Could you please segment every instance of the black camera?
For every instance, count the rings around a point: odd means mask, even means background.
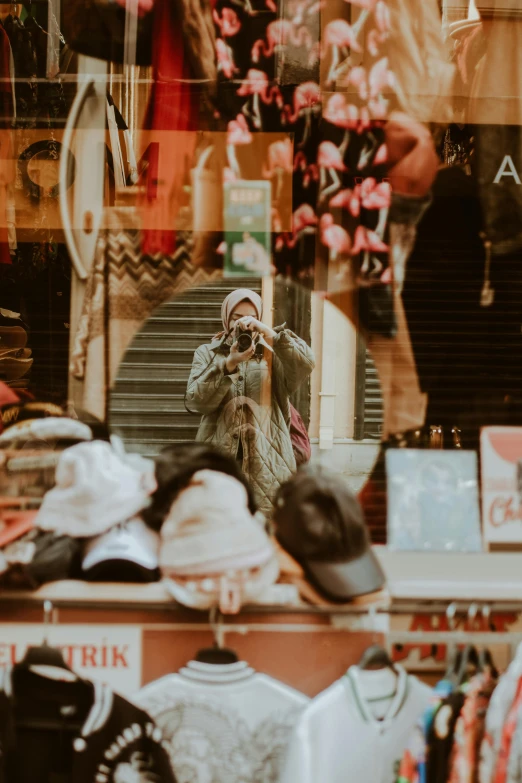
[[[238,350],[241,354],[250,349],[253,344],[253,339],[251,331],[241,329],[238,325],[236,328],[236,341],[238,346]]]

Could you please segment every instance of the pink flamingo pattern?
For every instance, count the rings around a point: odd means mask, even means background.
[[[309,31],[304,27],[295,28],[291,21],[282,19],[269,24],[266,31],[266,38],[257,40],[254,44],[252,50],[252,59],[254,63],[258,63],[262,56],[266,59],[272,56],[278,47],[283,48],[287,47],[290,43],[297,47],[305,46],[311,50],[313,42]]]
[[[332,262],[350,265],[360,286],[392,285],[386,220],[391,202],[391,190],[386,178],[387,152],[383,127],[394,104],[395,79],[387,57],[386,44],[390,35],[390,11],[386,0],[264,0],[213,0],[219,74],[217,112],[227,122],[229,150],[242,144],[246,154],[251,135],[256,132],[288,133],[288,140],[268,144],[265,160],[249,160],[242,152],[240,167],[232,150],[227,171],[229,177],[265,178],[272,180],[274,247],[274,261],[278,271],[313,283],[316,256],[325,256]],[[288,206],[278,202],[283,177],[292,177],[292,231],[282,232],[280,217]],[[364,54],[363,64],[352,64],[351,56]]]
[[[291,249],[295,248],[296,244],[302,236],[304,231],[315,236],[316,227],[318,223],[318,218],[312,206],[308,204],[302,204],[292,215],[292,233],[283,233],[278,237],[277,242],[278,248],[281,249],[285,246]]]
[[[214,22],[219,28],[222,37],[225,38],[237,35],[241,29],[241,24],[236,12],[230,8],[223,8],[221,15],[214,9],[213,16]]]
[[[267,163],[263,168],[263,177],[269,179],[276,173],[280,171],[288,173],[292,173],[293,169],[293,147],[290,139],[285,139],[287,140],[274,142],[269,146],[268,153]]]
[[[239,114],[236,119],[231,121],[228,123],[227,144],[232,145],[241,145],[250,144],[252,141],[252,134],[249,129],[245,118],[243,115]]]
[[[258,69],[249,69],[243,82],[237,91],[237,95],[248,98],[247,102],[243,105],[243,112],[245,116],[251,118],[255,128],[259,130],[262,128],[262,119],[260,109],[260,100],[266,105],[270,105],[275,101],[280,109],[283,107],[282,97],[279,88],[275,85],[270,86],[268,76],[265,72]]]
[[[238,70],[235,65],[231,48],[227,45],[223,39],[218,39],[216,42],[216,49],[218,72],[221,72],[228,79],[232,79],[234,75]]]
[[[370,177],[357,184],[354,189],[345,189],[338,192],[330,201],[330,207],[340,207],[348,210],[353,217],[357,218],[361,213],[361,207],[368,210],[375,210],[388,209],[391,204],[391,186],[386,182],[377,183],[374,178]]]
[[[349,255],[352,250],[352,241],[348,232],[343,228],[335,223],[332,214],[326,213],[321,216],[320,222],[321,240],[331,251],[332,260],[337,260],[338,255]]]
[[[291,125],[296,123],[300,117],[305,116],[305,126],[302,137],[298,146],[301,147],[305,145],[310,135],[312,128],[312,123],[314,115],[320,113],[322,101],[322,92],[320,86],[315,82],[310,81],[302,83],[296,87],[293,97],[293,109],[289,105],[285,106],[285,113],[283,121]]]
[[[283,192],[284,181],[285,175],[293,175],[293,146],[291,140],[288,138],[283,141],[273,142],[269,147],[267,157],[267,164],[263,166],[263,178],[272,180],[273,193],[277,202]]]

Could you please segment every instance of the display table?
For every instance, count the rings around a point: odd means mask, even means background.
[[[412,600],[422,602],[436,601],[485,602],[498,602],[520,604],[522,609],[522,553],[499,553],[461,554],[402,552],[389,551],[386,547],[376,546],[374,550],[380,561],[387,578],[388,586],[388,599],[378,599],[379,610],[391,608],[399,602]],[[0,596],[1,603],[16,603],[39,604],[48,598],[57,606],[87,606],[133,608],[171,610],[177,609],[175,603],[161,582],[143,585],[131,584],[98,584],[72,580],[48,584],[35,591],[4,591]],[[367,613],[368,607],[363,604],[328,608],[327,612]],[[313,607],[302,607],[307,611],[313,611]]]
[[[370,643],[389,644],[395,656],[415,670],[417,666],[432,671],[443,666],[448,644],[464,644],[471,636],[479,643],[500,643],[511,647],[522,638],[522,554],[474,554],[396,553],[377,546],[376,552],[388,577],[388,593],[368,605],[311,607],[307,605],[288,607],[259,606],[245,607],[238,616],[221,617],[218,625],[211,626],[208,613],[188,610],[174,603],[163,584],[100,584],[71,581],[51,583],[35,591],[5,591],[0,594],[0,666],[20,655],[24,644],[40,642],[45,636],[72,651],[85,674],[91,674],[89,666],[101,668],[106,682],[125,673],[118,670],[128,668],[128,680],[135,688],[183,666],[200,648],[212,646],[217,639],[255,667],[313,696],[355,664]],[[53,626],[44,631],[42,604],[50,600],[53,605]],[[438,645],[435,653],[430,645]]]
[[[393,602],[408,600],[431,601],[498,602],[515,603],[522,605],[522,553],[501,553],[497,552],[472,554],[448,553],[391,552],[384,547],[374,547],[387,577],[389,593]]]

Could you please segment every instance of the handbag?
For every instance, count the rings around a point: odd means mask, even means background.
[[[128,21],[125,9],[111,0],[67,0],[62,9],[63,34],[71,49],[83,55],[119,63],[125,62],[125,41]],[[137,44],[135,58],[131,64],[146,66],[152,64],[153,11],[141,18],[133,20],[137,28]]]
[[[296,461],[298,467],[309,463],[312,455],[311,450],[311,444],[309,436],[303,420],[300,414],[293,405],[289,402],[290,412],[290,436],[293,450]]]

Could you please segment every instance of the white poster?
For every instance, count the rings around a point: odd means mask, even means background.
[[[131,696],[141,687],[142,671],[142,632],[140,626],[126,625],[79,625],[73,624],[53,625],[46,628],[41,624],[21,624],[0,624],[0,666],[12,665],[23,658],[28,646],[39,646],[46,635],[48,644],[60,648],[65,661],[80,677],[109,685],[112,690],[125,696]]]

